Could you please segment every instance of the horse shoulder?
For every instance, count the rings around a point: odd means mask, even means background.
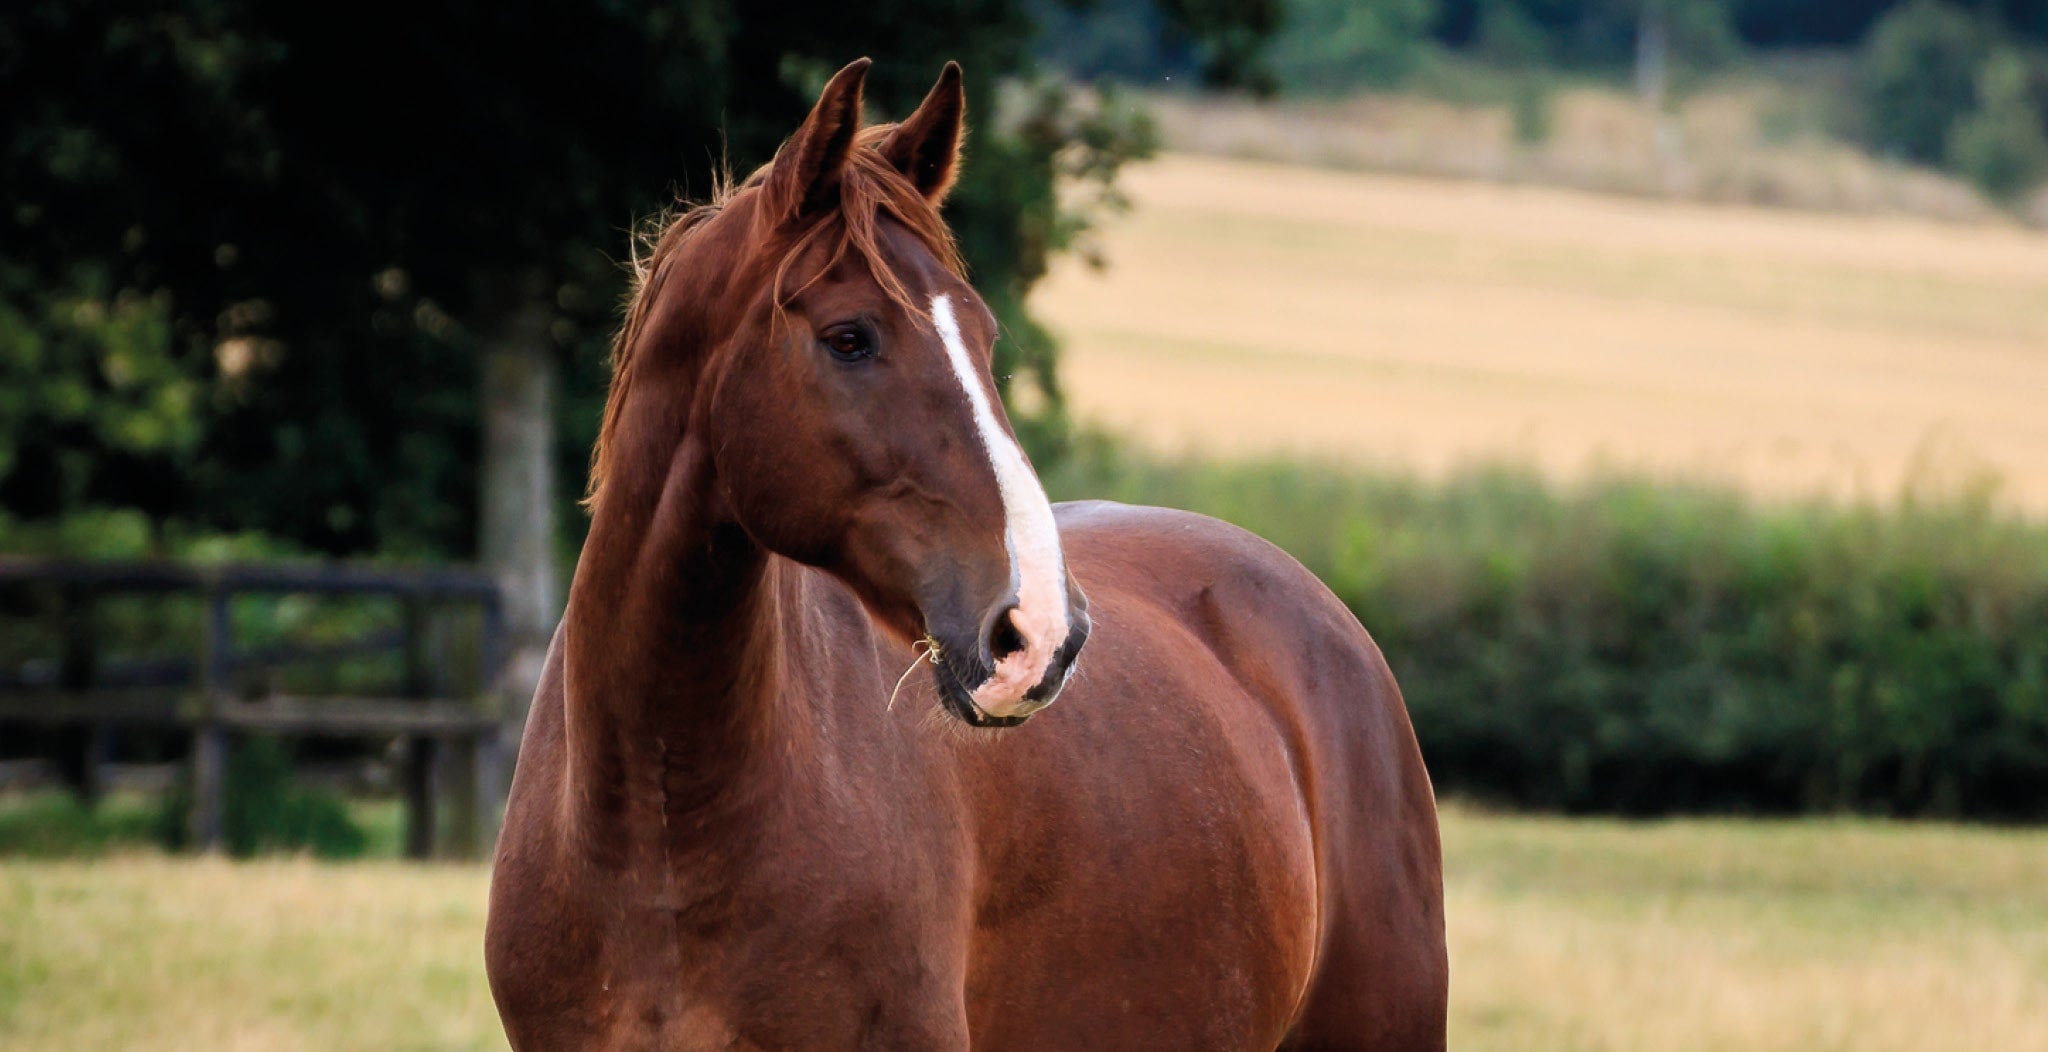
[[[1098,594],[1110,606],[1139,604],[1166,608],[1253,693],[1297,722],[1307,760],[1353,781],[1370,781],[1373,796],[1392,801],[1431,797],[1401,692],[1382,652],[1360,621],[1319,579],[1283,550],[1249,531],[1209,516],[1171,509],[1088,500],[1056,508],[1073,573],[1093,602]]]
[[[1094,501],[1056,508],[1073,574],[1110,620],[1141,606],[1167,611],[1270,713],[1287,747],[1315,842],[1320,931],[1317,974],[1297,1015],[1297,1037],[1315,1046],[1317,1033],[1419,1034],[1417,1047],[1442,1047],[1445,971],[1440,850],[1432,790],[1398,686],[1382,652],[1352,613],[1308,570],[1271,543],[1228,523],[1188,512]]]
[[[1325,864],[1355,871],[1356,880],[1398,885],[1401,899],[1422,903],[1434,914],[1440,894],[1434,796],[1399,687],[1383,653],[1353,613],[1315,576],[1280,548],[1250,532],[1208,516],[1168,509],[1089,500],[1056,508],[1072,571],[1094,604],[1099,594],[1114,619],[1116,606],[1149,605],[1168,609],[1283,726],[1313,817]]]

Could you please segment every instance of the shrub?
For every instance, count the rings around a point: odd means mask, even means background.
[[[1507,67],[1525,69],[1549,65],[1553,60],[1551,41],[1542,27],[1520,6],[1507,0],[1491,0],[1480,7],[1475,42],[1477,53],[1486,61]]]
[[[368,844],[368,836],[349,815],[346,805],[335,795],[296,785],[288,752],[273,738],[250,737],[235,741],[230,751],[222,787],[222,838],[230,854],[243,858],[274,851],[305,851],[322,858],[342,859],[362,856]],[[158,825],[165,846],[174,850],[187,845],[186,818],[192,804],[189,785],[169,794]]]
[[[1912,0],[1889,13],[1873,27],[1859,57],[1857,88],[1863,136],[1874,149],[1934,165],[1946,160],[1950,133],[1977,108],[1979,74],[1990,54],[1992,36],[1970,12],[1939,0]]]
[[[1975,499],[1876,507],[1758,507],[1714,489],[1613,480],[1559,490],[1520,470],[1472,471],[1442,483],[1292,465],[1152,464],[1096,448],[1047,480],[1057,492],[1190,508],[1234,521],[1276,541],[1324,579],[1379,640],[1401,682],[1438,787],[1532,807],[1620,813],[1854,811],[2006,818],[2048,818],[2048,529],[2001,517]]]
[[[153,810],[143,802],[128,800],[102,800],[96,805],[85,804],[69,793],[46,791],[0,797],[0,857],[64,858],[95,857],[120,849],[149,844],[157,824]]]
[[[1436,0],[1287,0],[1285,19],[1270,48],[1270,65],[1286,87],[1297,90],[1338,91],[1363,85],[1387,86],[1401,83],[1415,71],[1427,51],[1429,29],[1436,13]]]
[[[1949,164],[1995,201],[2016,201],[2048,175],[2048,116],[2044,116],[2033,93],[2033,72],[2020,53],[2008,50],[1998,53],[1985,66],[1979,78],[1980,107],[1954,129],[1948,144]]]
[[[1551,87],[1541,75],[1531,74],[1521,78],[1510,98],[1509,109],[1513,134],[1516,142],[1524,146],[1540,145],[1550,137],[1554,127],[1553,96]]]

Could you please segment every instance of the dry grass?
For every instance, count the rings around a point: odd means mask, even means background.
[[[435,1050],[503,1047],[479,961],[487,876],[478,869],[408,867],[395,863],[337,865],[295,861],[242,864],[136,855],[95,862],[0,862],[0,1048],[54,1052],[70,1050]]]
[[[2008,224],[1955,225],[1902,217],[1859,217],[1689,204],[1172,155],[1128,174],[1136,209],[1102,234],[1111,269],[1104,275],[1068,261],[1036,292],[1035,305],[1064,340],[1063,376],[1077,413],[1158,447],[1220,453],[1306,452],[1438,471],[1476,459],[1527,460],[1560,477],[1604,466],[1732,481],[1758,492],[1891,499],[1910,485],[1946,488],[2001,476],[2009,505],[2048,511],[2048,238]]]
[[[1454,986],[1453,1048],[1468,1050],[1706,1049],[1955,1052],[2048,1046],[2048,833],[1844,821],[1623,823],[1492,816],[1453,808],[1445,819]],[[267,862],[242,865],[135,855],[97,863],[0,862],[0,1048],[46,1050],[452,1049],[501,1047],[479,960],[486,877],[481,869]]]
[[[1787,1052],[2048,1048],[2048,884],[2048,834],[1836,821],[1620,823],[1455,815],[1446,824],[1450,926],[1454,961],[1454,1048]]]

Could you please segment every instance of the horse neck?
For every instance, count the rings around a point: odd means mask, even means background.
[[[795,570],[716,514],[716,488],[705,445],[685,435],[672,447],[657,437],[621,454],[596,508],[565,616],[565,741],[572,806],[606,838],[616,827],[681,828],[675,818],[689,816],[693,827],[770,794],[776,774],[804,752],[796,736],[803,724],[782,718],[788,642],[793,637]]]

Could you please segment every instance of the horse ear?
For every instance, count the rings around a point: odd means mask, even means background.
[[[925,197],[935,203],[943,199],[957,175],[965,108],[965,99],[961,68],[957,62],[948,61],[937,82],[915,112],[888,135],[880,150],[885,159],[908,178]]]
[[[782,220],[828,207],[835,202],[842,173],[860,125],[863,82],[872,60],[864,57],[847,64],[827,83],[809,116],[777,153],[764,186],[771,214]]]

